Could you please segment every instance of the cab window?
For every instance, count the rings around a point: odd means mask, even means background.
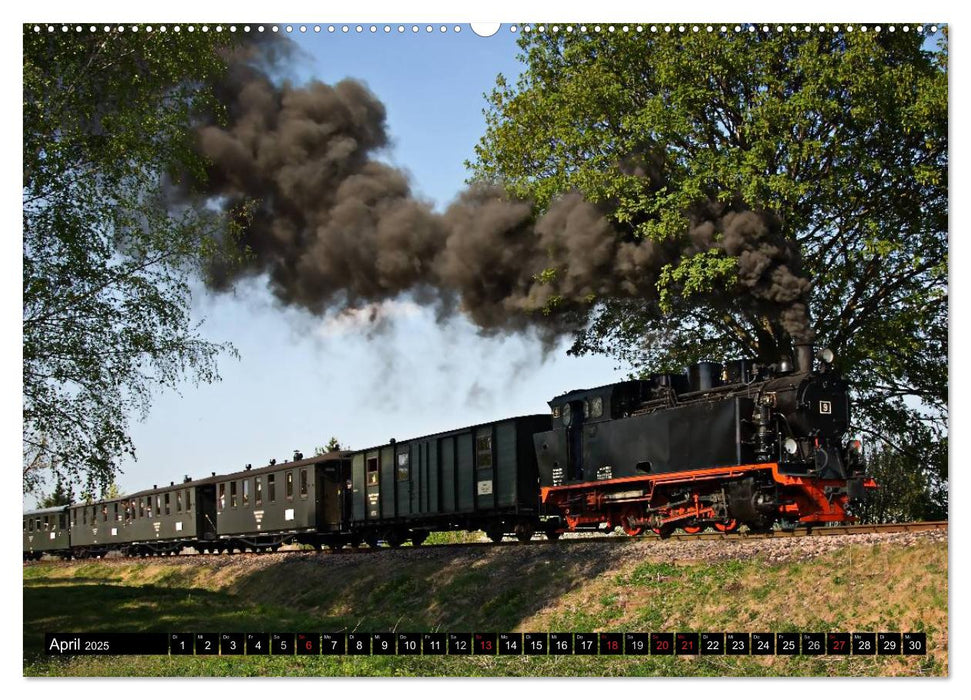
[[[603,416],[603,398],[599,396],[591,399],[590,402],[590,418],[599,418]]]

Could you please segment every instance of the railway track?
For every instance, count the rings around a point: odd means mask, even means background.
[[[746,532],[723,533],[715,531],[695,533],[674,533],[665,540],[677,541],[740,540],[823,537],[885,533],[900,533],[934,531],[947,531],[948,521],[926,522],[894,523],[804,528],[789,530],[775,530],[766,533]],[[664,541],[658,535],[651,533],[633,537],[591,532],[587,533],[569,533],[554,542],[540,536],[524,543],[514,540],[505,540],[496,544],[490,541],[459,543],[424,544],[417,548],[403,546],[398,551],[410,549],[429,550],[448,548],[482,548],[540,546],[573,546],[588,543],[615,545],[635,542]],[[356,549],[347,547],[337,553],[326,550],[321,554],[336,555],[364,555],[376,551],[366,547]],[[167,555],[159,558],[172,559],[184,557],[192,558],[206,556],[221,557],[225,555],[193,553],[185,553],[177,555]],[[314,554],[313,550],[284,548],[278,554]],[[265,557],[267,553],[244,552],[230,555],[236,557]],[[392,551],[387,547],[379,547],[377,551]],[[109,555],[112,559],[121,557]]]
[[[693,533],[676,532],[665,539],[677,541],[740,540],[803,537],[816,537],[884,533],[921,532],[948,529],[948,521],[932,521],[928,522],[895,523],[803,528],[791,530],[775,530],[766,533],[744,532],[725,533],[716,531]],[[572,533],[557,540],[556,545],[596,542],[622,543],[636,541],[663,540],[658,535],[651,533],[631,537],[608,534],[584,533]],[[553,544],[543,536],[524,543],[505,540],[499,543],[485,542],[478,542],[455,544],[424,544],[422,548],[434,548],[464,546],[477,547],[516,546]]]

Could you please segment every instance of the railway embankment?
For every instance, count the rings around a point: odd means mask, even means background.
[[[948,532],[936,531],[783,538],[743,538],[731,540],[583,539],[531,545],[490,546],[464,545],[334,553],[293,551],[262,555],[192,555],[170,558],[40,562],[24,566],[24,672],[28,675],[655,675],[820,675],[859,676],[948,674]],[[41,653],[44,632],[61,630],[101,632],[278,632],[282,631],[515,632],[704,632],[851,632],[910,631],[927,633],[926,656],[440,657],[85,657],[51,660]]]

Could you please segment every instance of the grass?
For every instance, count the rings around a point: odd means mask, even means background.
[[[634,676],[947,675],[947,544],[923,542],[915,546],[853,546],[799,563],[773,563],[758,559],[706,562],[674,562],[608,557],[598,546],[477,549],[458,547],[431,553],[383,552],[349,555],[296,555],[242,560],[224,556],[211,565],[182,560],[41,563],[24,568],[24,675],[85,676]],[[582,657],[103,657],[49,658],[42,651],[44,632],[267,632],[308,631],[641,631],[926,631],[929,653],[924,657]]]

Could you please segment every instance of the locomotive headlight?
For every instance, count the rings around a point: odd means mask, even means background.
[[[786,452],[791,455],[795,455],[798,450],[798,444],[795,439],[790,437],[784,441],[783,446]]]
[[[835,356],[832,350],[828,348],[822,348],[818,351],[816,356],[818,360],[827,364],[832,364]]]

